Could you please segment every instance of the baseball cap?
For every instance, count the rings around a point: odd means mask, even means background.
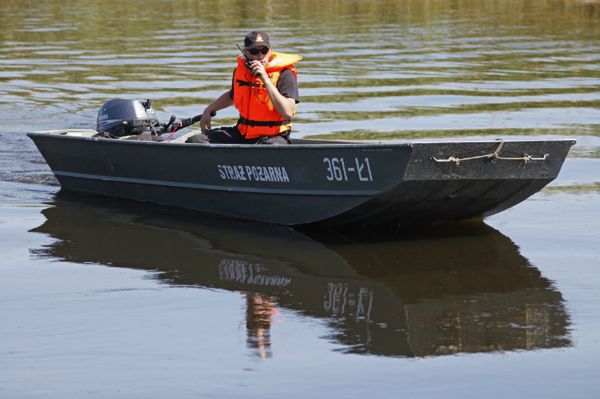
[[[256,48],[263,47],[271,48],[268,34],[266,32],[258,31],[252,31],[246,35],[244,41],[244,45],[247,50]]]

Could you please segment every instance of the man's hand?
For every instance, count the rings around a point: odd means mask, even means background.
[[[205,109],[202,115],[200,122],[201,131],[206,135],[211,128],[211,123],[212,119],[211,112],[208,112],[208,108],[206,109]]]
[[[264,65],[259,61],[255,60],[251,62],[251,68],[250,68],[253,75],[259,78],[263,83],[267,80],[269,79],[266,71]]]
[[[230,96],[230,92],[226,90],[221,96],[206,107],[202,115],[200,122],[201,131],[206,135],[211,128],[212,116],[216,115],[216,112],[220,110],[228,107],[233,105],[233,100]]]

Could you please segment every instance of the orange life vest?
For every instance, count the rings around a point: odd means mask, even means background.
[[[234,103],[239,112],[239,119],[237,125],[238,130],[244,137],[249,139],[264,136],[274,136],[290,130],[292,125],[290,120],[285,120],[275,109],[269,97],[268,92],[259,78],[254,76],[245,65],[245,58],[238,56],[238,65],[235,71],[233,80],[234,88]],[[270,80],[276,85],[282,71],[289,68],[296,77],[297,73],[293,65],[302,59],[301,56],[277,52],[273,52],[268,63],[265,68]]]

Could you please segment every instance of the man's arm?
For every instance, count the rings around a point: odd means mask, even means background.
[[[291,98],[287,98],[280,93],[270,79],[267,78],[264,82],[265,88],[267,89],[270,98],[276,111],[286,120],[291,120],[295,116],[296,112],[297,105],[295,100]]]
[[[211,119],[212,121],[211,113],[213,113],[233,105],[234,103],[233,99],[230,95],[230,91],[229,90],[225,92],[218,98],[210,104],[204,109],[200,123],[201,131],[206,134],[211,128]]]
[[[276,111],[286,120],[290,120],[295,116],[297,107],[296,100],[291,98],[286,97],[281,94],[273,83],[269,78],[263,65],[257,61],[253,61],[252,68],[253,73],[260,78],[268,92],[270,98]]]

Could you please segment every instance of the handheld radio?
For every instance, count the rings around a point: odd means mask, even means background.
[[[245,63],[246,67],[251,71],[252,71],[252,61],[248,59],[247,59],[245,54],[241,47],[236,42],[236,45],[246,60]]]

